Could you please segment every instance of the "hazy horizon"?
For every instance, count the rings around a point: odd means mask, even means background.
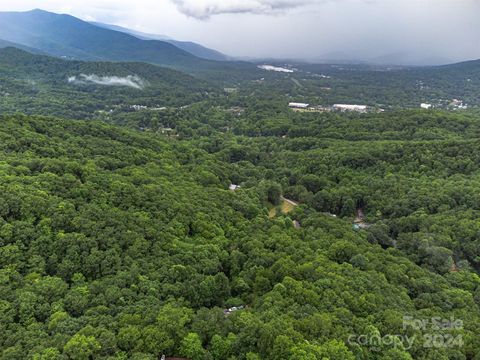
[[[398,64],[434,65],[476,59],[480,58],[480,40],[476,17],[480,9],[480,2],[473,0],[407,0],[400,3],[393,0],[175,0],[144,0],[140,8],[137,3],[129,0],[90,0],[66,3],[60,0],[47,0],[39,2],[34,0],[18,2],[0,0],[0,11],[24,11],[36,8],[73,15],[87,21],[94,21],[122,26],[135,30],[153,34],[165,35],[178,40],[193,41],[235,57],[293,59],[315,62],[325,60],[358,61]]]

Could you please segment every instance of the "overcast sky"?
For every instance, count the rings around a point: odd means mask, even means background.
[[[480,58],[480,0],[77,0],[0,0],[0,10],[25,10],[36,8],[71,14],[86,20],[92,20],[124,26],[141,31],[171,36],[176,39],[196,41],[233,56],[291,58],[316,60],[325,58],[334,59],[384,60],[391,58],[400,62],[446,62]]]

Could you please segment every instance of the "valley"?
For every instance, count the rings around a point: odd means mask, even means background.
[[[8,360],[145,360],[181,358],[191,360],[386,360],[478,360],[480,308],[480,97],[480,61],[440,66],[396,66],[327,64],[275,61],[234,61],[207,51],[210,58],[202,58],[151,35],[36,10],[24,13],[0,13],[0,96],[0,358]],[[423,328],[413,325],[436,320],[453,326]],[[431,336],[443,341],[426,347]]]

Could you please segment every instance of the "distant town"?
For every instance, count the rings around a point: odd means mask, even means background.
[[[336,104],[329,106],[315,105],[311,105],[307,103],[297,102],[289,102],[288,107],[296,112],[330,112],[334,111],[339,112],[353,112],[362,113],[377,112],[377,113],[386,111],[385,109],[373,106],[353,104]],[[439,103],[437,106],[430,103],[421,103],[419,107],[425,110],[429,110],[437,108],[439,109],[456,110],[465,110],[469,107],[461,101],[463,100],[453,99],[449,102]]]

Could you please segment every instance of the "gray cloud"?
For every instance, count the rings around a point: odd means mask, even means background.
[[[70,83],[79,85],[82,84],[94,84],[106,86],[123,86],[130,87],[141,90],[145,87],[145,81],[135,75],[130,75],[125,77],[109,76],[100,76],[93,74],[87,75],[82,73],[79,77],[75,76],[70,77],[66,80]]]
[[[286,10],[301,7],[310,4],[321,2],[323,0],[172,0],[180,12],[188,16],[198,19],[207,19],[214,15],[225,14],[238,14],[242,13],[259,14],[274,14]]]
[[[311,61],[372,61],[378,63],[411,64],[436,64],[480,58],[480,31],[478,16],[480,12],[480,0],[225,0],[88,0],[76,1],[54,0],[0,0],[0,10],[27,10],[41,6],[45,10],[71,14],[83,19],[111,23],[149,33],[163,34],[179,40],[194,41],[233,56],[253,58],[305,59]],[[77,75],[77,80],[84,81]]]

